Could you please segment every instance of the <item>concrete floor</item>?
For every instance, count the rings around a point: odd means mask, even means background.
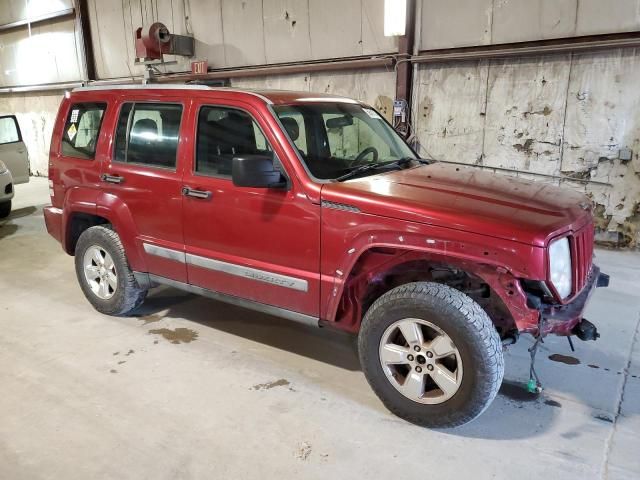
[[[136,319],[101,316],[85,300],[76,281],[72,261],[45,232],[41,208],[48,200],[47,179],[33,179],[30,184],[18,187],[14,214],[0,228],[0,479],[63,478],[164,479],[177,478],[469,478],[581,478],[639,479],[640,475],[640,292],[640,254],[598,250],[598,262],[612,277],[611,288],[597,290],[586,316],[597,324],[603,337],[597,342],[576,342],[577,352],[570,353],[566,339],[548,338],[539,354],[539,371],[546,388],[539,398],[531,398],[518,386],[527,380],[529,339],[525,338],[506,353],[505,385],[491,407],[474,423],[452,431],[431,431],[410,425],[388,413],[373,394],[360,371],[352,338],[298,325],[168,289],[154,291]],[[580,363],[573,365],[551,361],[546,357],[555,353],[576,357]]]

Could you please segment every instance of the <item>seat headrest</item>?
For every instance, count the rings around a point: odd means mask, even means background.
[[[155,140],[157,136],[158,132],[157,124],[154,120],[150,119],[140,119],[135,122],[132,128],[131,132],[131,136],[135,138],[138,137],[143,140]]]
[[[294,118],[290,117],[284,117],[280,119],[283,125],[290,137],[292,141],[296,141],[299,137],[299,124]]]

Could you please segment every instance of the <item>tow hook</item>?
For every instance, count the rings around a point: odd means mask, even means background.
[[[595,340],[600,337],[600,336],[595,325],[589,321],[583,318],[579,323],[574,326],[572,330],[572,334],[576,335],[580,339],[584,341]]]

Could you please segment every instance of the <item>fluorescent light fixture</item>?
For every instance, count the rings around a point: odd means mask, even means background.
[[[384,0],[384,36],[405,36],[407,0]]]

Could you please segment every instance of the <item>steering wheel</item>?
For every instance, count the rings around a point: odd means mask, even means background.
[[[358,166],[364,163],[363,160],[367,155],[372,154],[373,156],[373,163],[375,163],[378,159],[379,154],[376,148],[372,146],[370,146],[361,151],[351,163],[350,161],[349,167],[353,167]]]

